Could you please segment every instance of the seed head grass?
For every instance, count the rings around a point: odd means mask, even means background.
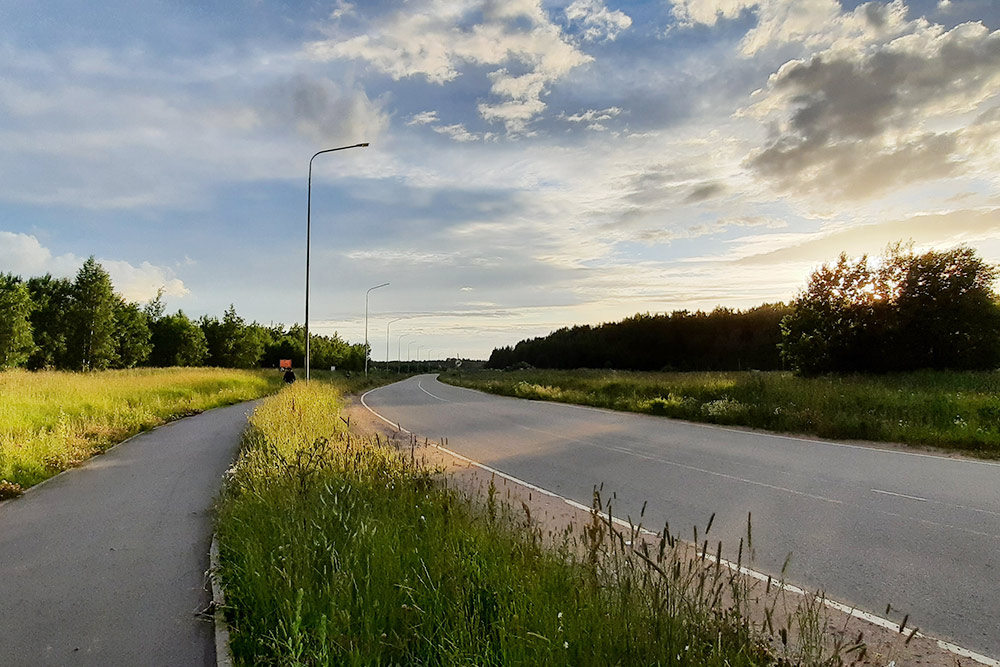
[[[0,498],[18,495],[24,489],[75,465],[133,435],[179,417],[259,397],[278,390],[281,376],[274,372],[200,368],[169,368],[106,371],[90,373],[10,370],[0,373]]]
[[[220,576],[225,588],[234,660],[242,665],[757,665],[796,660],[801,654],[786,646],[780,656],[748,613],[750,593],[746,580],[697,556],[665,531],[658,544],[639,547],[638,526],[629,534],[615,529],[596,491],[590,525],[547,537],[530,517],[530,507],[514,507],[491,487],[484,498],[457,489],[410,454],[410,444],[358,437],[349,432],[339,414],[341,395],[333,385],[315,382],[295,385],[264,401],[251,417],[240,457],[228,474],[219,509]],[[813,648],[822,663],[832,655]]]

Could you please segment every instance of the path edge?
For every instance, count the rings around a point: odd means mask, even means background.
[[[219,569],[219,551],[217,535],[213,533],[209,556],[210,561],[208,574],[211,584],[213,616],[214,624],[214,638],[217,667],[233,667],[233,661],[230,646],[230,633],[228,624],[225,618],[225,596],[221,580],[218,575]]]

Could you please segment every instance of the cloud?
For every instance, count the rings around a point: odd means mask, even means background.
[[[975,245],[990,239],[1000,239],[1000,208],[978,210],[961,210],[913,216],[887,222],[859,225],[812,234],[799,235],[781,240],[780,247],[749,246],[750,253],[738,258],[737,263],[768,265],[789,262],[805,262],[816,263],[833,261],[842,251],[854,256],[879,253],[885,246],[898,241],[912,241],[919,248],[941,248],[966,243]]]
[[[86,260],[71,253],[56,256],[33,235],[0,231],[0,272],[9,272],[27,278],[50,273],[57,276],[73,278]],[[145,301],[155,297],[161,287],[166,295],[180,297],[190,293],[183,283],[170,269],[143,262],[138,266],[119,260],[97,259],[110,275],[116,292],[129,301]]]
[[[307,44],[303,53],[313,61],[361,60],[396,80],[419,75],[432,83],[443,85],[459,77],[464,65],[501,66],[489,74],[492,95],[499,100],[479,103],[478,110],[486,121],[503,123],[510,134],[525,133],[528,122],[547,108],[542,99],[552,84],[592,58],[575,47],[549,18],[538,0],[520,0],[516,2],[424,0],[371,21],[362,34],[348,35],[333,29],[333,37]]]
[[[446,135],[459,142],[465,142],[476,141],[480,139],[480,135],[471,133],[461,124],[455,124],[444,126],[437,126],[433,128],[435,132]]]
[[[269,87],[262,97],[261,108],[263,117],[273,126],[292,126],[302,136],[320,145],[351,143],[362,141],[375,141],[383,132],[389,123],[387,114],[361,90],[345,90],[328,79],[298,75]]]
[[[406,124],[407,126],[422,125],[430,124],[438,121],[437,111],[425,111],[412,115]]]
[[[568,20],[579,23],[582,27],[582,36],[584,40],[591,41],[595,40],[612,41],[622,32],[630,27],[633,20],[621,10],[610,10],[599,0],[574,0],[565,10],[565,14]]]
[[[753,13],[757,24],[747,32],[740,43],[740,53],[746,57],[751,57],[764,50],[786,45],[793,45],[812,50],[838,45],[842,49],[860,49],[866,44],[884,40],[912,29],[914,23],[906,21],[907,8],[903,0],[893,0],[887,3],[875,1],[865,3],[848,12],[844,12],[839,0],[673,0],[673,13],[682,26],[701,24],[712,26],[720,21],[737,19],[746,13]]]
[[[817,195],[829,200],[854,200],[872,197],[916,182],[955,175],[977,159],[998,128],[987,113],[973,126],[964,119],[1000,99],[1000,31],[990,33],[981,23],[963,23],[949,31],[925,23],[917,31],[860,52],[833,49],[783,65],[768,82],[746,113],[772,123],[774,138],[750,156],[747,166],[786,192]]]
[[[621,114],[622,109],[618,107],[610,107],[602,110],[590,109],[580,113],[570,115],[560,114],[559,118],[574,123],[592,123],[610,120]]]

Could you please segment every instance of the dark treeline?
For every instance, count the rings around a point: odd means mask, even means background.
[[[0,369],[23,367],[34,369],[94,370],[143,366],[212,366],[238,368],[277,367],[280,359],[291,359],[294,365],[303,366],[305,336],[302,326],[263,325],[245,322],[231,305],[221,318],[204,316],[194,321],[180,310],[173,314],[166,314],[161,294],[147,304],[130,303],[115,292],[109,274],[91,256],[72,281],[48,275],[26,279],[9,274],[0,274]],[[350,345],[339,337],[312,334],[310,355],[312,367],[360,370],[364,365],[364,345]]]
[[[547,336],[519,342],[516,346],[494,349],[487,367],[510,368],[525,364],[542,368],[609,368],[635,370],[772,370],[784,367],[802,374],[905,371],[921,369],[991,370],[1000,364],[1000,306],[993,288],[998,269],[984,262],[969,247],[915,254],[911,247],[895,244],[874,262],[865,256],[853,261],[842,255],[834,265],[824,265],[812,274],[806,288],[791,305],[768,304],[742,312],[719,308],[709,313],[680,311],[667,315],[639,315],[614,323],[560,329]]]
[[[495,348],[487,365],[491,368],[506,368],[522,364],[543,368],[610,368],[634,370],[731,370],[749,369],[770,370],[782,368],[778,345],[781,339],[780,322],[792,310],[781,303],[764,305],[744,311],[718,308],[709,313],[680,311],[662,315],[638,314],[619,322],[590,326],[586,325],[560,329],[547,336],[521,341],[515,347]]]

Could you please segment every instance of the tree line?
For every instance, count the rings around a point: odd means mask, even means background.
[[[302,326],[264,325],[246,322],[231,305],[220,318],[207,316],[192,320],[181,310],[167,315],[161,293],[144,305],[127,301],[115,292],[109,273],[91,256],[72,280],[47,275],[25,279],[8,273],[0,275],[0,368],[56,369],[85,371],[144,366],[213,366],[238,368],[277,367],[280,359],[291,359],[295,366],[303,366],[305,337]],[[350,345],[339,336],[310,335],[310,363],[317,368],[333,366],[347,370],[360,370],[364,367],[365,345]]]
[[[993,286],[998,276],[997,268],[984,262],[970,247],[916,254],[911,247],[896,243],[875,260],[865,256],[852,260],[843,253],[834,264],[826,264],[812,273],[806,287],[791,304],[767,304],[746,310],[718,308],[708,313],[681,311],[661,315],[639,314],[619,322],[563,328],[545,336],[494,349],[486,366],[501,369],[528,365],[543,368],[611,368],[627,370],[772,370],[784,368],[803,374],[905,371],[921,369],[992,369],[1000,365],[1000,304]]]

